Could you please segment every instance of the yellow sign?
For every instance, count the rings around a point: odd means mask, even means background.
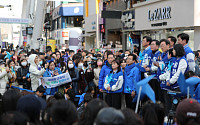
[[[85,11],[86,14],[86,17],[88,17],[88,0],[84,1],[86,2],[85,5],[86,6],[85,9],[86,13]]]
[[[48,47],[49,45],[52,49],[52,52],[55,52],[56,46],[56,40],[50,39],[48,39],[47,44]]]
[[[99,12],[99,4],[100,0],[96,0],[96,14],[100,13]]]

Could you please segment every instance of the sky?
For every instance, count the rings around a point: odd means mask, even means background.
[[[0,17],[11,18],[21,18],[22,8],[23,0],[0,0],[0,5],[11,5],[11,8],[9,7],[0,8]]]

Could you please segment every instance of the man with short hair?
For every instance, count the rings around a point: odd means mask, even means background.
[[[74,50],[70,50],[69,53],[69,58],[72,60],[75,53],[75,51]]]
[[[142,46],[145,48],[142,54],[142,57],[139,58],[142,58],[141,63],[141,67],[142,67],[146,68],[149,64],[151,58],[151,54],[152,52],[150,47],[151,41],[152,43],[152,38],[148,36],[144,36],[142,42]],[[144,73],[147,71],[141,70],[141,77],[143,80],[144,77]]]
[[[135,103],[132,103],[133,97],[134,99],[136,92],[135,94],[136,89],[135,91],[135,85],[141,78],[140,72],[138,68],[135,65],[136,62],[137,64],[137,59],[136,55],[132,54],[129,54],[126,60],[126,62],[127,66],[125,67],[124,74],[124,91],[125,95],[126,107],[129,108],[134,109],[135,107]]]
[[[99,79],[99,91],[102,92],[106,90],[104,87],[104,84],[106,76],[109,74],[112,69],[112,64],[111,66],[112,61],[116,58],[114,58],[114,54],[112,53],[108,53],[107,56],[108,63],[107,61],[106,65],[103,66],[100,72]]]
[[[193,71],[194,73],[195,71],[195,61],[194,60],[195,56],[192,50],[188,45],[189,37],[189,35],[185,33],[182,33],[177,36],[178,40],[178,43],[183,45],[184,47],[185,52],[185,56],[187,60],[189,66],[189,70]]]
[[[170,42],[170,48],[173,48],[176,43],[177,39],[173,36],[169,36],[168,39]]]
[[[149,63],[149,65],[144,65],[145,70],[147,71],[148,73],[144,73],[148,75],[145,75],[146,77],[150,75],[157,75],[157,70],[158,70],[158,67],[154,65],[157,63],[157,61],[159,61],[159,58],[161,54],[159,50],[159,45],[160,45],[160,42],[158,40],[152,40],[152,42],[151,42],[151,50],[152,50],[152,53],[151,53],[151,59]],[[158,81],[156,76],[152,79],[149,81],[149,85],[151,86],[155,93],[156,99],[158,101],[160,100],[160,92],[161,92],[160,85]],[[150,74],[148,74],[149,72]]]

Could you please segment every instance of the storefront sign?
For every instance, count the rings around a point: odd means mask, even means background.
[[[63,84],[68,83],[72,81],[70,76],[69,73],[65,73],[57,76],[51,77],[43,77],[39,79],[39,84],[43,84],[41,85],[48,87],[46,88],[51,88],[59,86]]]
[[[69,37],[69,32],[62,32],[62,37]]]
[[[135,25],[134,20],[135,16],[134,13],[136,12],[132,11],[127,11],[123,12],[121,19],[121,20],[123,24],[123,29],[127,30],[128,29],[134,29],[134,23]]]
[[[161,20],[166,19],[170,19],[171,17],[171,7],[169,6],[170,7],[158,8],[153,11],[149,10],[148,13],[148,20],[150,21]]]

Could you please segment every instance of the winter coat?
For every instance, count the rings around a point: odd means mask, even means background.
[[[3,95],[4,94],[6,90],[6,86],[9,81],[7,80],[10,79],[12,78],[12,75],[11,74],[6,72],[4,68],[3,71],[1,68],[0,75],[0,93]]]
[[[131,64],[133,65],[127,66],[125,67],[124,74],[124,86],[123,84],[124,88],[124,93],[129,93],[130,95],[132,91],[136,91],[135,86],[135,84],[141,80],[141,75],[139,74],[141,74],[139,70],[135,65],[136,64]]]
[[[38,67],[36,63],[35,65],[35,61],[34,61],[37,55],[35,54],[31,54],[29,57],[29,61],[30,65],[29,69],[31,81],[31,86],[33,91],[37,91],[36,90],[39,85],[39,78],[44,74],[45,70],[43,67],[41,70],[38,70]]]

